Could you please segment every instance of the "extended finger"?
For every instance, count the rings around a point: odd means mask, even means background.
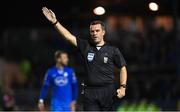
[[[53,14],[53,12],[50,8],[49,11],[49,12]]]
[[[45,7],[43,7],[42,10],[43,12],[47,12],[48,9]]]
[[[48,9],[47,8],[43,10],[43,14],[47,17],[49,14],[50,13]]]
[[[43,14],[47,14],[47,9],[43,8],[42,10]]]
[[[46,7],[43,7],[44,12],[45,11],[46,11],[50,10]]]
[[[51,10],[49,10],[50,13],[54,16],[55,16],[54,12]]]
[[[45,7],[42,9],[44,13],[48,14],[49,13],[49,9],[48,9]]]

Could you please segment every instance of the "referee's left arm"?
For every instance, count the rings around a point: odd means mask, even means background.
[[[126,65],[127,65],[125,60],[123,56],[118,48],[115,48],[114,51],[114,62],[116,66],[120,69],[120,86],[117,90],[117,95],[120,99],[121,98],[125,96],[126,87],[127,77],[127,72]]]
[[[121,98],[125,96],[126,87],[127,77],[127,73],[126,66],[122,66],[122,67],[120,71],[120,86],[118,90],[117,91],[118,95],[117,93],[118,98]]]
[[[122,87],[126,88],[125,85],[126,87],[127,77],[127,73],[126,66],[123,66],[120,71],[120,87]]]

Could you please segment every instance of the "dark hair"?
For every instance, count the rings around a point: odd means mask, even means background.
[[[54,55],[56,60],[58,58],[63,54],[67,54],[67,52],[62,50],[57,50]]]
[[[89,24],[92,25],[100,24],[103,30],[105,30],[105,26],[104,22],[103,22],[99,20],[94,20],[96,21],[93,21]]]

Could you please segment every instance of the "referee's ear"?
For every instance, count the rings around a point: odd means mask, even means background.
[[[103,28],[103,36],[105,36],[106,32]]]

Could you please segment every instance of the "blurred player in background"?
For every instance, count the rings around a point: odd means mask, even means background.
[[[3,100],[2,105],[3,111],[17,111],[18,109],[17,105],[16,104],[15,97],[14,99],[13,91],[8,89],[6,89],[2,96],[3,96]]]
[[[40,111],[44,111],[45,109],[44,102],[45,96],[46,98],[47,91],[50,85],[52,87],[51,106],[51,110],[54,111],[75,111],[76,103],[78,92],[78,85],[76,77],[73,69],[67,66],[68,62],[68,54],[64,51],[56,51],[55,54],[56,65],[51,68],[49,68],[46,74],[44,79],[44,83],[42,87],[40,95],[39,100],[38,106]]]

